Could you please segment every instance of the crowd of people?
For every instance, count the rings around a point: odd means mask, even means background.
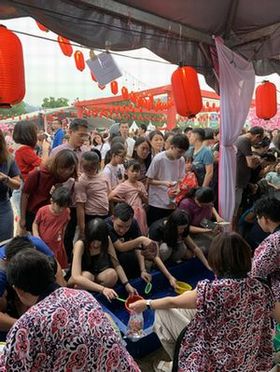
[[[85,292],[99,293],[111,302],[118,297],[116,283],[123,285],[128,295],[138,293],[131,283],[132,278],[139,278],[148,283],[153,269],[160,270],[167,280],[167,284],[176,289],[176,278],[170,273],[170,263],[176,264],[196,256],[215,276],[215,281],[202,280],[194,290],[179,296],[153,300],[141,300],[130,305],[133,311],[141,312],[150,306],[155,312],[154,329],[172,361],[156,363],[155,370],[162,371],[268,371],[272,364],[272,320],[280,322],[280,197],[280,132],[275,130],[271,133],[255,126],[240,135],[236,143],[237,170],[236,179],[236,204],[232,227],[235,232],[225,232],[226,223],[218,212],[219,132],[208,128],[176,128],[166,133],[156,130],[148,133],[144,123],[132,137],[127,123],[121,123],[114,133],[91,132],[86,119],[74,119],[66,129],[60,119],[55,119],[47,136],[39,131],[33,122],[20,121],[15,125],[11,138],[0,130],[0,242],[6,241],[0,249],[0,330],[4,340],[8,331],[7,342],[0,365],[0,370],[85,370],[108,371],[119,369],[127,371],[138,371],[139,367],[128,354],[112,321],[104,314],[95,298]]]

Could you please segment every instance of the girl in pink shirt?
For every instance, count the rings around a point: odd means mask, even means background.
[[[116,202],[124,201],[132,207],[134,211],[134,217],[137,221],[142,234],[146,235],[148,230],[147,223],[146,212],[143,205],[148,203],[148,195],[145,187],[142,182],[138,181],[140,173],[140,164],[135,160],[130,160],[125,164],[126,174],[127,180],[120,184],[113,190],[111,192],[109,196],[109,200]]]
[[[80,238],[84,238],[85,224],[96,217],[104,219],[109,216],[109,205],[108,196],[110,188],[108,179],[103,174],[98,172],[100,168],[100,159],[96,152],[93,151],[83,152],[81,159],[81,167],[82,173],[75,185],[75,194],[74,199],[77,205],[77,216]]]
[[[67,268],[68,266],[67,256],[64,245],[64,236],[66,227],[70,219],[70,210],[68,207],[71,201],[71,193],[68,188],[60,186],[53,191],[51,199],[51,204],[40,208],[37,213],[32,227],[34,236],[40,237],[49,247],[53,251],[58,262],[63,269]]]

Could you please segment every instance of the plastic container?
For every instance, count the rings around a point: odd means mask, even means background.
[[[192,286],[189,284],[185,282],[180,281],[176,281],[176,287],[175,292],[178,294],[183,294],[184,292],[192,290]]]
[[[144,298],[138,295],[133,295],[128,297],[125,303],[125,307],[128,312],[132,312],[132,311],[129,307],[129,305],[139,300],[143,300]]]

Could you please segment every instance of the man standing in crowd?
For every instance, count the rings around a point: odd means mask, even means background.
[[[54,131],[54,136],[53,140],[52,149],[53,149],[58,146],[62,144],[63,143],[64,133],[63,129],[62,128],[62,121],[59,119],[55,119],[52,123],[52,128]]]
[[[213,165],[214,161],[213,156],[211,150],[207,147],[202,144],[205,139],[205,132],[203,128],[193,128],[189,136],[189,141],[192,146],[186,155],[188,155],[193,158],[193,166],[198,180],[199,186],[209,187],[213,177]]]
[[[127,146],[127,155],[130,159],[131,158],[133,153],[135,141],[134,139],[129,137],[129,127],[128,123],[121,123],[119,127],[119,130],[122,138],[123,137],[125,139]]]
[[[234,216],[236,217],[242,200],[242,196],[244,191],[250,182],[251,174],[252,169],[256,168],[260,163],[260,158],[252,154],[251,146],[252,146],[260,142],[263,138],[264,132],[263,128],[257,126],[251,128],[246,134],[239,136],[235,144],[237,149],[236,160],[237,165],[236,168],[236,182],[235,201],[235,205]]]
[[[144,124],[140,124],[138,131],[139,137],[144,137],[146,136],[147,126]]]
[[[75,152],[78,157],[78,158],[80,162],[82,151],[83,153],[83,149],[82,147],[84,143],[88,138],[88,123],[86,119],[75,119],[70,123],[69,130],[69,142],[60,145],[56,147],[52,150],[50,155],[53,156],[63,149],[71,149]]]
[[[183,155],[188,149],[189,143],[185,135],[181,134],[176,134],[171,140],[169,149],[159,153],[154,157],[146,174],[148,178],[149,188],[149,200],[148,223],[149,227],[154,221],[168,216],[174,209],[174,204],[170,199],[170,195],[168,195],[168,189],[174,187],[177,183],[179,181],[183,179],[185,175],[185,163]],[[174,198],[175,196],[175,189],[174,191]]]

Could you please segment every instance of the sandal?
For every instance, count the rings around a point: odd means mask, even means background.
[[[153,368],[155,372],[171,372],[172,370],[172,361],[170,362],[165,361],[161,360],[161,361],[153,363]]]

